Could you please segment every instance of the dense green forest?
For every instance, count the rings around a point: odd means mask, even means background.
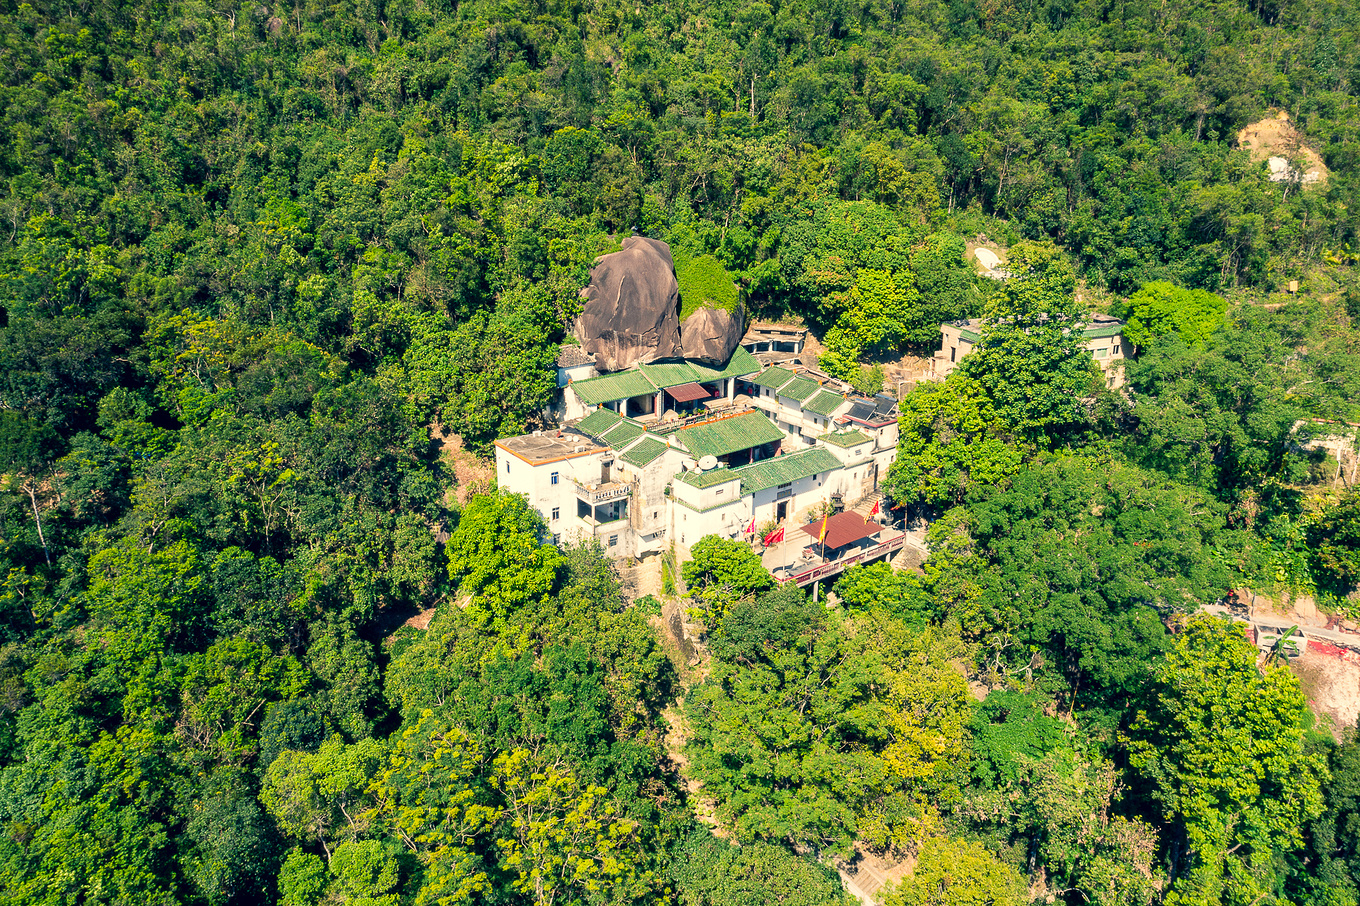
[[[1113,904],[1356,906],[1360,901],[1360,740],[1314,720],[1296,680],[1225,623],[1195,612],[1237,586],[1306,594],[1352,615],[1360,572],[1360,498],[1305,441],[1360,421],[1360,8],[1350,0],[1031,0],[589,3],[410,0],[296,3],[39,2],[0,5],[0,904],[808,904],[846,904],[831,861],[859,850],[910,858],[915,870],[886,895],[890,906]],[[753,312],[801,317],[823,341],[825,369],[872,385],[873,365],[934,348],[941,319],[987,314],[983,344],[949,379],[906,396],[892,499],[932,524],[923,577],[874,565],[845,574],[830,609],[773,582],[743,545],[703,542],[682,576],[708,639],[700,669],[666,651],[653,599],[627,603],[602,551],[546,545],[542,522],[519,498],[459,490],[439,442],[450,430],[473,452],[534,425],[556,389],[553,364],[592,260],[634,229],[671,243],[685,285],[724,286],[729,273]],[[1239,128],[1285,109],[1329,168],[1325,183],[1276,182],[1233,141]],[[1122,392],[1106,391],[1072,336],[1091,305],[1125,316],[1139,351]],[[980,233],[1010,250],[1010,281],[978,279],[963,252]],[[398,627],[434,607],[428,629]]]

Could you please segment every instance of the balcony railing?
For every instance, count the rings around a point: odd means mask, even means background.
[[[799,571],[785,576],[775,576],[779,581],[804,586],[820,579],[836,575],[853,565],[870,561],[901,549],[908,541],[905,533],[887,541],[861,550],[835,561],[829,561],[805,567]]]
[[[576,496],[593,507],[602,504],[628,497],[631,490],[631,484],[622,482],[609,482],[590,485],[573,479],[576,489]]]

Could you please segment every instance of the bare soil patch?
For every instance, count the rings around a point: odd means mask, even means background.
[[[440,456],[453,473],[455,482],[446,495],[445,503],[463,506],[473,496],[494,491],[495,487],[494,463],[480,458],[464,448],[462,437],[435,423],[430,426],[430,435],[441,447]]]
[[[1318,640],[1310,640],[1304,653],[1290,665],[1315,714],[1328,718],[1333,722],[1335,730],[1356,725],[1360,717],[1360,654],[1353,651]]]
[[[668,727],[665,739],[665,747],[683,782],[689,799],[693,806],[696,819],[708,827],[715,836],[729,841],[735,839],[731,831],[722,825],[717,815],[714,802],[703,793],[701,783],[688,774],[689,763],[683,751],[691,733],[682,713],[684,703],[682,698],[661,713]]]
[[[1240,130],[1236,137],[1238,146],[1249,153],[1253,161],[1260,162],[1268,161],[1273,157],[1282,158],[1292,163],[1298,162],[1302,167],[1302,181],[1307,185],[1324,185],[1330,175],[1320,154],[1307,144],[1304,136],[1295,126],[1286,111],[1273,111],[1271,115]]]
[[[432,607],[417,614],[406,620],[403,626],[408,626],[420,630],[427,630],[438,608]]]

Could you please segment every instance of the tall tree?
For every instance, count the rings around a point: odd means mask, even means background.
[[[985,308],[981,342],[959,365],[959,370],[983,387],[1005,428],[1026,441],[1041,445],[1050,445],[1080,429],[1088,419],[1081,399],[1091,395],[1097,379],[1095,366],[1086,350],[1081,336],[1083,314],[1074,297],[1074,276],[1070,268],[1049,250],[1020,250],[1013,252],[1009,266],[1015,273]]]
[[[1297,680],[1284,665],[1274,664],[1261,673],[1256,667],[1257,651],[1236,623],[1202,614],[1189,618],[1157,673],[1148,706],[1137,714],[1125,738],[1130,764],[1144,780],[1183,849],[1172,854],[1173,889],[1167,901],[1185,905],[1218,904],[1247,906],[1266,897],[1278,882],[1278,853],[1301,844],[1303,827],[1324,810],[1320,784],[1327,775],[1325,760],[1305,748],[1307,706]]]

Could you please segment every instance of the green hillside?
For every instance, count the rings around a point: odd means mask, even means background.
[[[645,3],[408,0],[308,3],[0,2],[0,870],[0,906],[464,906],[847,904],[834,861],[861,853],[904,868],[886,906],[1057,903],[1073,906],[1357,906],[1360,902],[1360,741],[1322,714],[1329,700],[1205,609],[1237,589],[1312,601],[1338,625],[1360,614],[1360,505],[1352,466],[1360,403],[1360,7],[1352,0],[823,0]],[[683,597],[630,601],[603,550],[557,543],[524,499],[495,494],[487,458],[496,439],[550,426],[558,353],[593,261],[634,229],[672,245],[686,315],[700,304],[804,321],[819,341],[825,371],[853,379],[937,348],[941,321],[985,316],[979,344],[947,381],[903,388],[898,461],[880,480],[895,518],[929,525],[922,569],[856,568],[812,599],[773,582],[745,543],[706,537],[664,580]],[[1104,382],[1076,338],[1092,308],[1128,318],[1132,347],[1119,388]],[[1235,136],[1281,110],[1299,131],[1279,180]],[[967,249],[1005,247],[1010,280],[979,278]],[[693,657],[662,630],[689,614]],[[1328,178],[1305,184],[1302,174],[1313,153]]]

